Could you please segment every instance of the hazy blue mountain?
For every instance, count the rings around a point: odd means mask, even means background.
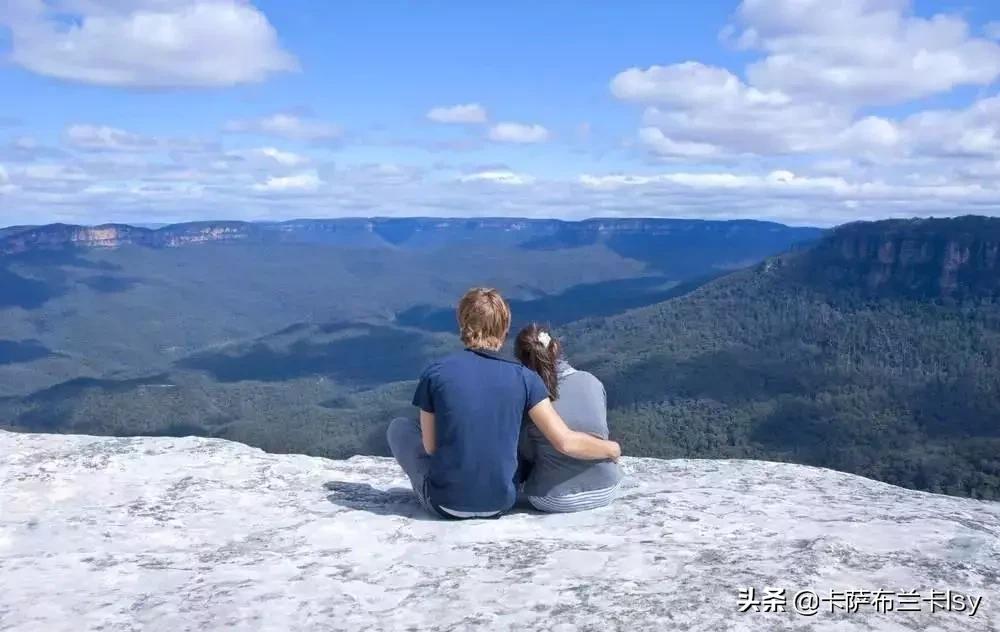
[[[1000,311],[997,292],[1000,219],[970,218],[854,223],[825,233],[755,222],[454,220],[372,220],[306,221],[267,225],[198,223],[153,231],[59,227],[16,232],[0,267],[6,275],[0,311],[0,419],[10,428],[104,434],[198,434],[228,437],[273,450],[330,455],[385,454],[384,426],[394,416],[409,413],[414,378],[425,363],[457,347],[452,303],[471,284],[498,285],[510,298],[517,325],[533,318],[557,324],[574,363],[597,374],[608,387],[613,431],[631,454],[654,456],[748,457],[795,461],[833,467],[916,488],[977,497],[1000,498]]]
[[[817,238],[823,231],[759,222],[714,222],[679,220],[592,220],[581,222],[515,219],[415,219],[300,220],[277,223],[202,222],[150,228],[119,225],[21,227],[0,232],[0,384],[0,423],[8,427],[115,434],[218,434],[276,450],[294,450],[336,455],[385,451],[379,422],[409,410],[410,382],[424,363],[454,347],[454,300],[471,285],[497,285],[511,300],[518,323],[530,318],[566,323],[587,317],[608,316],[680,295],[712,277]]]

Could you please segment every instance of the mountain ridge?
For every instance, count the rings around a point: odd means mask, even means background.
[[[51,249],[64,247],[109,248],[131,245],[161,248],[212,242],[322,241],[343,244],[354,238],[363,244],[373,236],[385,243],[398,245],[425,233],[445,233],[453,235],[475,231],[532,232],[526,239],[526,247],[583,243],[591,243],[603,236],[623,234],[663,235],[672,231],[697,229],[712,230],[771,229],[801,233],[804,240],[819,235],[820,229],[810,227],[794,227],[772,222],[753,220],[717,220],[654,218],[593,218],[582,220],[488,217],[479,218],[387,217],[325,219],[297,219],[278,222],[214,221],[187,222],[151,228],[119,223],[92,225],[54,224],[0,228],[0,254],[18,254],[37,249]]]

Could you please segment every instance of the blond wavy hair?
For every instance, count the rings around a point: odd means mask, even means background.
[[[457,310],[457,319],[461,338],[466,347],[496,350],[502,347],[508,333],[511,322],[511,313],[507,303],[496,289],[480,287],[469,290],[460,300]]]

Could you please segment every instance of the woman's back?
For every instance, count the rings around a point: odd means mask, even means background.
[[[563,496],[607,489],[616,485],[622,477],[617,464],[610,461],[583,461],[569,457],[557,451],[534,425],[529,423],[522,430],[520,446],[522,457],[533,463],[528,479],[525,483],[524,492],[530,496]],[[592,434],[607,439],[608,433],[605,390],[602,383],[593,375],[584,371],[577,371],[563,361],[557,366],[559,378],[558,384],[559,398],[553,402],[557,412],[571,429]]]

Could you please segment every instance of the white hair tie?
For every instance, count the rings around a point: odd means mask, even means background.
[[[551,341],[551,337],[548,333],[544,331],[540,331],[537,335],[537,341],[543,345],[547,349]]]

